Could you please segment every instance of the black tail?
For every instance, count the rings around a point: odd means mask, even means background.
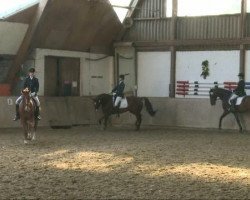
[[[156,112],[155,110],[154,112],[152,105],[149,100],[149,99],[145,97],[142,99],[144,99],[147,112],[152,116],[154,116]]]

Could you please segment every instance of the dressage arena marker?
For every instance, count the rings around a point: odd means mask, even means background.
[[[191,82],[189,81],[185,81],[181,80],[176,82],[176,95],[183,96],[181,97],[192,96],[204,96],[208,97],[209,95],[209,90],[213,87],[217,86],[220,87],[233,91],[237,86],[237,82],[230,81],[226,81],[222,83],[219,83],[216,81],[212,83],[207,83],[195,81]],[[246,82],[246,85],[245,89],[250,89],[250,82]]]
[[[13,100],[10,98],[7,99],[7,103],[9,106],[13,105]]]

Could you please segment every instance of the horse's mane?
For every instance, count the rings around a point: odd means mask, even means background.
[[[95,100],[97,101],[101,100],[103,104],[104,103],[106,103],[111,100],[109,99],[112,99],[112,95],[104,93],[101,94],[98,94],[100,95],[96,96]]]
[[[224,100],[227,101],[230,97],[232,93],[232,91],[224,88],[215,87],[211,89],[210,92],[212,91],[216,93],[216,95],[220,97],[220,99],[224,101]]]
[[[224,88],[216,87],[212,89],[217,90],[225,92],[228,94],[231,94],[232,92],[232,91]]]

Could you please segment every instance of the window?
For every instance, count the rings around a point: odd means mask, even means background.
[[[39,2],[39,0],[0,0],[0,19],[2,19],[14,14],[22,10],[34,5],[35,4]]]
[[[109,0],[114,9],[114,10],[116,13],[121,22],[123,22],[123,21],[125,18],[128,11],[128,10],[129,9],[124,7],[129,7],[129,4],[130,6],[132,0]],[[125,8],[122,8],[123,7]]]
[[[241,1],[239,0],[190,0],[178,0],[178,16],[197,16],[212,15],[231,14],[240,13],[241,11]]]

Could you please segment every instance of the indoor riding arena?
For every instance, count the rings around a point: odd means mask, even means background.
[[[250,0],[221,0],[221,4],[214,0],[18,0],[0,0],[0,169],[0,199],[198,199],[250,199],[250,96]]]

